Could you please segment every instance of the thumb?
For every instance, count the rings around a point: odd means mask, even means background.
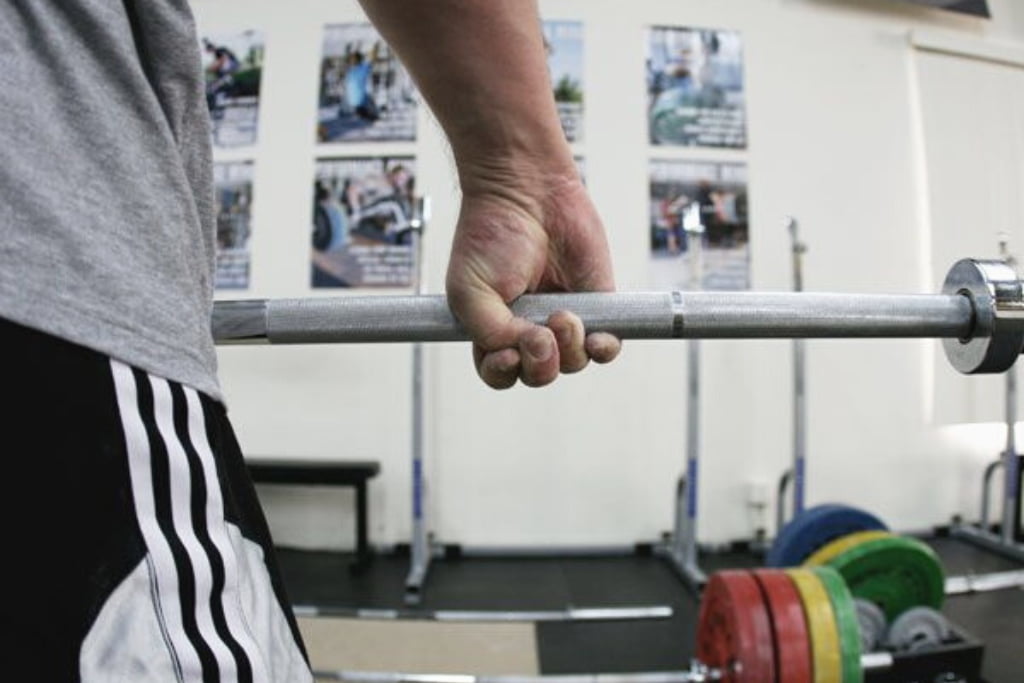
[[[500,294],[488,286],[479,284],[462,284],[454,287],[450,282],[447,294],[449,305],[454,315],[469,333],[474,342],[486,353],[517,346],[520,336],[533,325],[529,321],[516,317]]]

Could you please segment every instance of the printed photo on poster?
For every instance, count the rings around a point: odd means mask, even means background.
[[[649,140],[652,145],[669,145],[726,148],[746,148],[745,96],[742,41],[739,34],[733,31],[686,28],[655,27],[648,30],[648,52],[646,62]]]
[[[343,287],[407,287],[412,285],[414,258],[410,237],[414,206],[415,169],[413,157],[367,157],[344,159],[327,159],[317,161],[313,191],[314,199],[312,218],[312,288]]]
[[[563,129],[569,142],[578,142],[582,140],[582,123],[584,103],[583,74],[583,36],[582,23],[577,21],[545,21],[542,25],[549,70],[555,98]]]
[[[248,162],[215,163],[214,174],[217,247],[216,254],[215,289],[247,289],[250,284],[250,247],[253,162]]]
[[[750,288],[747,170],[744,164],[672,160],[655,160],[650,162],[650,221],[651,285],[656,289],[691,289],[691,270],[690,241],[695,238],[685,228],[691,223],[702,226],[702,288],[708,290],[744,290]]]
[[[218,147],[235,147],[251,145],[257,141],[258,117],[261,78],[264,55],[264,40],[260,32],[250,30],[234,33],[212,34],[200,34],[200,46],[203,62],[206,87],[206,97],[211,119],[213,144]]]
[[[321,61],[317,132],[318,143],[415,140],[418,96],[408,72],[370,23],[325,25]]]

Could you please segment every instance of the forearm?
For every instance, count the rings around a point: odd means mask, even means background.
[[[406,65],[449,139],[464,188],[493,179],[499,183],[510,170],[548,175],[548,179],[575,175],[572,156],[561,128],[551,87],[536,0],[359,0],[370,18]]]

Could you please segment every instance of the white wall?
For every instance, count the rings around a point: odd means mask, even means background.
[[[824,291],[935,292],[945,273],[946,233],[935,229],[934,187],[938,172],[957,173],[927,148],[944,124],[921,109],[919,73],[925,67],[907,38],[910,30],[950,33],[977,44],[1024,44],[1024,12],[1017,0],[990,0],[995,19],[986,21],[895,3],[858,0],[544,0],[543,18],[584,21],[586,109],[584,137],[575,150],[586,159],[588,183],[608,228],[620,290],[645,289],[647,284],[647,164],[650,157],[737,160],[749,163],[753,287],[765,290],[790,288],[790,260],[783,216],[796,215],[810,250],[805,260],[805,288]],[[539,389],[488,390],[475,378],[467,346],[434,344],[427,349],[427,448],[431,525],[440,541],[478,546],[624,544],[653,539],[671,526],[674,483],[685,457],[685,347],[675,342],[628,342],[620,360]],[[975,515],[981,469],[1003,446],[1001,378],[955,378],[934,340],[809,341],[808,346],[809,454],[808,503],[837,499],[872,509],[899,530],[945,523],[956,512]],[[371,537],[377,543],[406,542],[410,532],[410,347],[403,345],[333,347],[221,348],[222,379],[240,442],[250,455],[381,459],[384,471],[371,487]],[[255,158],[252,289],[220,298],[308,296],[309,191],[317,148],[313,137],[321,26],[362,18],[353,1],[193,0],[203,31],[257,28],[267,33],[259,145],[223,156]],[[745,503],[750,486],[770,487],[791,458],[791,346],[787,341],[704,342],[700,538],[707,543],[747,537],[773,515],[758,520]],[[650,148],[646,139],[643,72],[645,28],[653,24],[738,29],[745,47],[749,149],[741,151]],[[278,543],[315,547],[349,546],[352,541],[349,493],[261,489]],[[427,290],[440,291],[458,196],[445,145],[425,112],[416,144],[418,188],[433,199],[434,213],[427,237]],[[984,225],[963,226],[957,245],[985,257],[995,252],[995,231]],[[1024,245],[1024,206],[1010,201],[997,207],[1015,244]],[[1003,125],[1009,137],[1022,117],[984,117],[984,126]],[[396,153],[407,145],[361,146],[346,153]],[[1000,162],[1018,170],[1024,162],[1020,144]],[[971,402],[937,390],[972,385]],[[1021,195],[1023,188],[1006,185],[996,199]],[[990,422],[966,427],[947,423]]]

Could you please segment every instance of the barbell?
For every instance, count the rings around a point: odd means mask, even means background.
[[[555,311],[568,310],[579,315],[587,332],[606,331],[624,339],[874,338],[942,338],[947,357],[956,369],[965,374],[1002,372],[1010,368],[1024,349],[1024,288],[1014,268],[1001,260],[961,259],[948,272],[940,294],[869,294],[747,291],[743,292],[695,291],[530,294],[519,297],[510,305],[515,314],[543,325]],[[215,302],[212,317],[213,336],[217,344],[263,343],[284,344],[469,341],[469,335],[451,312],[444,295],[351,296],[286,299],[223,300]]]

